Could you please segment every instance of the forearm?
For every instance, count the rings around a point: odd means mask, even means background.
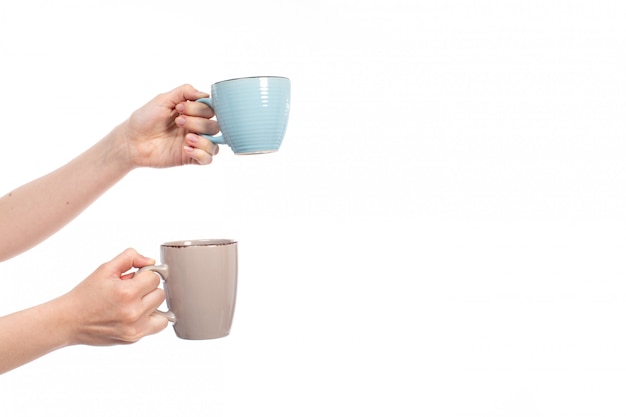
[[[3,236],[0,240],[0,261],[10,258],[32,247],[56,232],[79,214],[108,189],[126,175],[132,168],[127,161],[119,126],[103,139],[76,158],[60,168],[46,175],[16,189],[0,198],[0,232]]]
[[[4,373],[27,363],[53,351],[71,344],[71,326],[65,315],[65,309],[61,307],[63,299],[59,298],[44,304],[5,316],[0,318],[0,374]]]

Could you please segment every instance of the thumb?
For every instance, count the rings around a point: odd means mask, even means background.
[[[194,101],[200,98],[207,97],[210,95],[200,91],[195,88],[189,84],[185,84],[180,86],[169,92],[164,94],[164,96],[169,102],[177,104],[186,101]]]

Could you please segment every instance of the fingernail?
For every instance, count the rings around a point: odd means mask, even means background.
[[[184,146],[184,150],[188,153],[192,153],[194,149],[192,147],[188,146]]]
[[[183,117],[177,117],[175,120],[176,124],[181,127],[184,126],[185,122],[185,118]]]
[[[185,108],[184,104],[180,103],[177,106],[176,104],[176,109],[179,113],[183,113]]]
[[[198,142],[198,140],[197,136],[191,134],[187,136],[187,141],[191,144],[197,144]]]

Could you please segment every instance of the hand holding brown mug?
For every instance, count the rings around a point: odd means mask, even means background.
[[[165,299],[165,292],[159,287],[160,283],[159,277],[148,272],[137,274],[128,273],[128,269],[145,267],[154,263],[152,259],[144,257],[132,249],[128,249],[109,262],[102,265],[64,297],[72,304],[73,316],[70,344],[107,345],[133,343],[148,335],[156,333],[167,327],[167,320],[154,312]]]
[[[167,327],[168,321],[155,311],[165,298],[164,291],[159,288],[160,280],[155,274],[148,271],[140,274],[134,274],[127,272],[133,268],[139,268],[154,264],[154,260],[143,256],[132,249],[127,249],[110,261],[103,264],[67,294],[47,302],[0,318],[0,374],[60,348],[79,344],[101,346],[133,343],[148,335],[156,333]]]

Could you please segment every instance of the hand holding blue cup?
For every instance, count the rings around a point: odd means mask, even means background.
[[[230,79],[216,83],[211,86],[211,97],[197,100],[208,105],[214,110],[221,133],[215,136],[201,135],[216,144],[227,144],[235,154],[258,154],[276,152],[281,145],[286,131],[290,107],[290,81],[287,77],[267,76]]]

